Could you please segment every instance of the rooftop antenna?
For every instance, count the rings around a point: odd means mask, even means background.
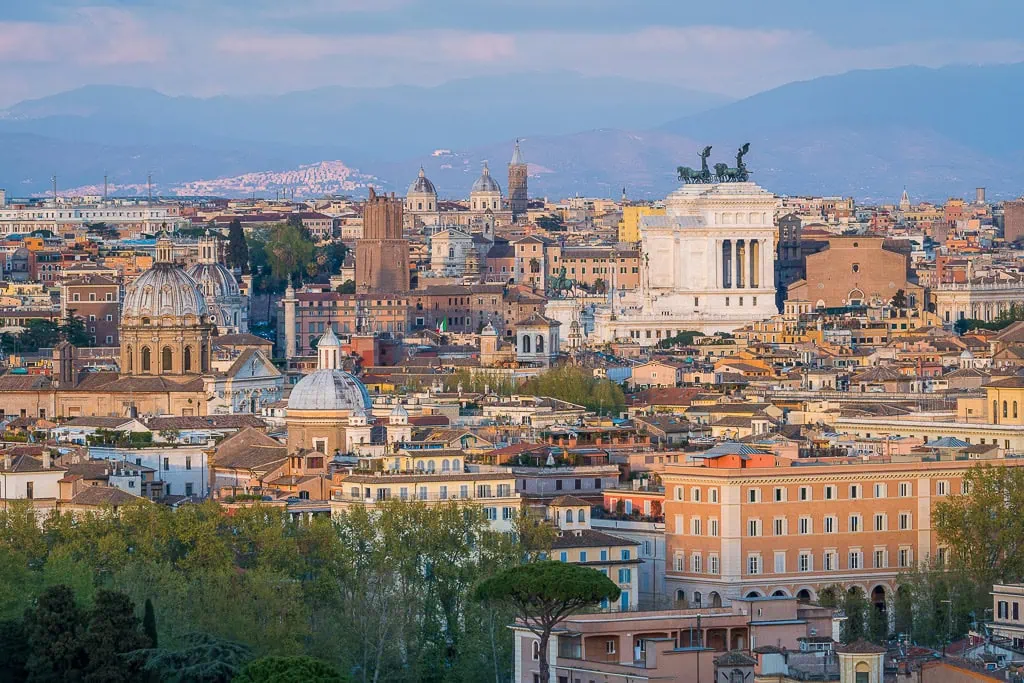
[[[54,174],[51,179],[52,181],[52,185],[53,197],[55,203],[57,200],[57,176]]]
[[[104,201],[106,201],[108,197],[108,177],[106,173],[104,176],[104,188],[103,197]]]
[[[149,202],[152,202],[152,175],[150,172],[147,176],[147,182],[148,198]]]

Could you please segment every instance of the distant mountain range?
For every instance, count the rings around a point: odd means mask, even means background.
[[[1024,188],[1024,132],[1016,119],[1024,104],[1024,64],[931,69],[913,67],[855,72],[790,84],[734,102],[718,96],[626,80],[584,78],[573,74],[526,74],[462,80],[431,88],[327,88],[278,96],[197,98],[169,97],[147,89],[93,86],[15,105],[0,113],[0,186],[14,196],[46,191],[55,172],[61,188],[100,183],[105,172],[118,184],[144,185],[150,171],[159,191],[186,188],[233,195],[292,188],[299,192],[361,191],[369,181],[402,194],[421,164],[444,196],[465,196],[485,159],[500,180],[516,137],[521,137],[531,173],[531,195],[557,197],[575,194],[617,196],[623,187],[633,197],[662,197],[676,186],[674,167],[698,164],[697,150],[712,143],[712,160],[733,163],[737,146],[751,141],[747,162],[756,181],[777,193],[853,195],[863,200],[895,200],[905,184],[914,199],[969,195],[976,185],[988,187],[990,197],[1018,196]],[[330,183],[309,182],[311,169],[324,160],[341,160],[329,169]]]

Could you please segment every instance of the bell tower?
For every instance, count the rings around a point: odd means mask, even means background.
[[[514,222],[526,217],[528,205],[528,167],[522,156],[519,140],[517,138],[512,157],[508,166],[508,188],[509,204]]]

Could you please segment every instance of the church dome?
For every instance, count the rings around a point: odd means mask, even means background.
[[[127,286],[122,311],[122,319],[128,319],[148,317],[157,318],[168,316],[179,318],[190,316],[204,320],[210,315],[203,292],[196,280],[175,264],[168,262],[157,262]]]
[[[411,195],[416,194],[423,194],[436,195],[437,193],[434,185],[425,175],[424,169],[421,167],[417,178],[409,187],[407,194]]]
[[[350,373],[339,369],[320,369],[303,377],[293,388],[288,401],[288,410],[355,411],[359,410],[368,411],[372,408],[372,402],[365,385]]]
[[[409,418],[408,411],[400,404],[396,404],[394,408],[390,411],[389,420],[391,424],[406,424]]]
[[[185,272],[199,284],[207,298],[219,298],[227,296],[236,296],[240,294],[238,282],[230,270],[220,263],[196,263]]]
[[[485,162],[481,175],[474,183],[471,190],[472,193],[501,193],[501,188],[493,178],[490,174],[487,164]]]

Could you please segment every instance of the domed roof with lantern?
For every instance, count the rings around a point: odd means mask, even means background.
[[[162,319],[169,317],[181,322],[190,317],[196,322],[206,322],[210,315],[202,289],[197,281],[172,260],[172,243],[164,236],[157,240],[157,255],[153,265],[127,286],[121,314],[124,323],[143,318]]]
[[[437,193],[434,185],[425,175],[424,167],[420,167],[418,176],[414,182],[408,187],[408,194],[412,195],[417,194],[423,194],[436,195]]]
[[[480,177],[474,183],[470,193],[501,193],[501,188],[490,174],[488,165],[485,161]]]
[[[372,402],[365,385],[352,374],[340,369],[342,345],[333,330],[329,326],[327,331],[321,338],[317,345],[318,359],[318,369],[302,378],[292,390],[288,400],[288,410],[317,411],[371,411]]]

